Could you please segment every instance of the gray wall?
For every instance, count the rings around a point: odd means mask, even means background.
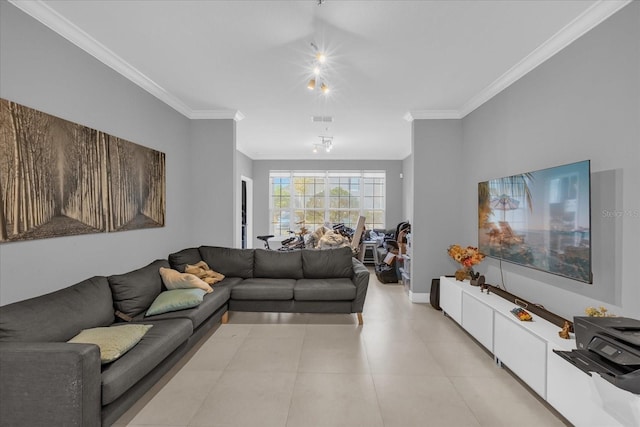
[[[402,163],[403,175],[403,212],[402,217],[413,223],[413,213],[414,205],[413,207],[414,179],[414,157],[413,154],[404,159]]]
[[[235,143],[236,122],[231,119],[223,120],[192,120],[191,125],[191,163],[188,167],[193,177],[192,182],[184,191],[192,193],[193,197],[190,203],[190,207],[192,218],[192,241],[199,245],[213,245],[233,247],[235,242],[235,230],[238,222],[239,208],[235,206],[238,199],[239,177],[236,172],[236,163],[235,159],[237,154]]]
[[[417,214],[421,197],[419,174],[427,154],[414,153],[416,165],[421,165],[415,172],[415,230],[425,220],[433,227],[449,227],[452,220],[460,222],[460,244],[475,244],[477,240],[477,183],[483,180],[588,159],[592,162],[592,212],[594,267],[594,284],[588,285],[503,262],[504,278],[507,289],[566,317],[582,314],[586,306],[603,304],[618,315],[640,317],[640,287],[637,283],[640,227],[640,133],[640,2],[633,2],[462,120],[463,141],[459,159],[450,165],[447,177],[457,173],[461,179],[456,189],[459,200],[450,210],[452,216],[441,224],[433,223],[428,215],[422,218]],[[479,266],[491,283],[501,283],[498,263],[488,259]],[[414,253],[423,242],[414,235]],[[429,187],[441,186],[444,180],[424,184]],[[440,257],[446,257],[444,245],[439,242]],[[423,244],[434,245],[433,241],[425,240]]]
[[[412,124],[413,186],[412,260],[411,299],[416,302],[425,302],[426,296],[430,291],[431,279],[453,272],[457,267],[445,254],[449,245],[456,243],[465,244],[462,240],[460,213],[464,200],[464,193],[461,189],[461,183],[466,172],[465,164],[460,161],[462,150],[462,124],[460,120],[414,120]]]
[[[404,220],[403,213],[403,204],[402,200],[403,186],[400,176],[402,172],[402,161],[368,160],[356,161],[347,160],[253,160],[254,197],[254,208],[253,212],[254,224],[254,236],[268,234],[269,230],[269,171],[274,170],[312,170],[316,171],[333,170],[375,170],[386,171],[386,228],[393,228],[400,222]],[[262,241],[254,239],[254,247],[262,247]]]
[[[167,205],[166,226],[161,228],[114,233],[64,237],[33,241],[0,244],[0,301],[2,305],[55,290],[95,275],[107,275],[125,272],[144,265],[173,251],[185,247],[189,242],[187,218],[191,216],[190,195],[187,190],[190,186],[188,146],[189,120],[11,5],[2,0],[0,7],[0,96],[65,119],[82,124],[166,153]]]
[[[238,151],[236,154],[237,156],[237,173],[242,176],[253,179],[253,160],[247,156],[243,153]]]

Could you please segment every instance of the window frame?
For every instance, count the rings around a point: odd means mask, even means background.
[[[269,233],[275,235],[287,235],[291,231],[299,231],[301,224],[293,223],[298,217],[307,218],[308,212],[322,212],[322,221],[305,222],[304,226],[310,231],[314,231],[317,227],[327,224],[344,223],[347,227],[355,228],[359,216],[366,216],[367,228],[384,228],[386,217],[386,170],[327,170],[323,171],[271,170],[269,174]],[[321,201],[316,200],[311,207],[307,207],[308,203],[322,192]],[[322,187],[311,194],[306,192],[309,185],[314,189]],[[297,189],[300,184],[306,186],[301,195]],[[282,189],[285,185],[289,194],[283,196]],[[338,195],[334,194],[336,189],[347,190],[347,195],[338,190]],[[288,206],[282,206],[282,201],[288,198]],[[300,183],[299,179],[312,180],[312,182]],[[289,221],[282,221],[283,216],[287,217]],[[277,188],[280,188],[280,194],[276,195]],[[281,203],[276,206],[277,199]]]

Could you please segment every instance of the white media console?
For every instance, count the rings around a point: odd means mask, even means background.
[[[561,328],[534,314],[532,321],[521,321],[510,312],[516,305],[495,294],[482,293],[479,287],[470,286],[469,281],[460,282],[452,278],[440,277],[440,305],[444,312],[493,354],[497,364],[505,365],[524,382],[575,426],[611,427],[616,426],[640,426],[640,396],[616,387],[597,374],[587,375],[552,351],[576,349],[574,336],[568,340],[560,338],[558,334]]]

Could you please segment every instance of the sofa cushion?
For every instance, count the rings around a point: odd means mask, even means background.
[[[254,272],[253,277],[268,278],[284,278],[299,279],[303,278],[302,263],[302,256],[301,251],[290,251],[286,252],[257,249],[254,252]]]
[[[114,322],[114,311],[111,291],[106,277],[100,277],[96,276],[55,292],[0,307],[0,341],[57,342],[65,342],[84,329],[103,326],[108,326]]]
[[[212,293],[205,294],[202,302],[197,306],[192,308],[145,317],[141,314],[134,319],[136,321],[145,321],[178,318],[186,318],[192,321],[194,330],[212,315],[227,304],[230,294],[229,288],[220,288],[216,287]]]
[[[237,277],[225,277],[222,281],[215,284],[214,286],[214,290],[216,290],[224,288],[228,289],[230,291],[234,287],[243,282],[244,279]]]
[[[296,280],[290,279],[252,278],[243,281],[231,289],[231,298],[239,300],[289,300],[293,299],[293,292]]]
[[[147,309],[163,289],[162,280],[159,271],[160,267],[168,268],[169,264],[167,260],[157,260],[142,268],[120,275],[113,275],[108,277],[113,296],[113,301],[115,308],[130,317],[134,317]]]
[[[102,405],[111,403],[139,381],[150,372],[163,360],[179,347],[184,344],[193,332],[192,322],[187,319],[172,319],[149,322],[146,319],[144,323],[154,325],[145,335],[138,344],[117,360],[112,363],[103,366],[102,375]]]
[[[107,327],[102,327],[85,329],[68,341],[70,343],[96,344],[100,350],[100,356],[102,364],[113,362],[120,357],[137,344],[153,325],[130,324]]]
[[[234,277],[249,278],[253,277],[254,253],[254,249],[240,249],[219,247],[207,246],[201,246],[199,250],[202,258],[212,270],[219,272],[228,277]]]
[[[172,268],[180,272],[184,272],[187,264],[195,264],[202,260],[198,248],[187,248],[175,253],[170,254],[168,257],[168,261]]]
[[[301,279],[297,281],[294,290],[294,298],[299,301],[328,301],[353,300],[356,295],[356,288],[351,279],[343,278],[335,278],[331,279]]]
[[[351,259],[353,255],[350,247],[344,247],[342,248],[320,250],[306,249],[301,251],[302,253],[303,270],[304,278],[316,279],[329,278],[350,278],[353,274],[353,268]]]
[[[149,316],[157,315],[169,312],[173,312],[198,306],[203,301],[203,297],[206,292],[201,289],[194,288],[196,289],[176,289],[164,291],[159,294],[144,315]]]

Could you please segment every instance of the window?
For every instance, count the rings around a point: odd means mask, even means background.
[[[369,171],[352,172],[348,171],[303,172],[299,171],[270,171],[270,203],[271,233],[275,235],[287,235],[289,230],[296,231],[303,225],[311,231],[325,225],[344,223],[347,227],[356,228],[358,216],[366,216],[366,228],[385,228],[385,172]]]

